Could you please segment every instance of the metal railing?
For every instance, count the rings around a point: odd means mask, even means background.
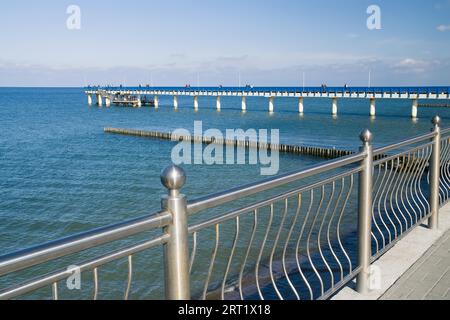
[[[145,263],[159,261],[149,272],[155,273],[157,268],[165,270],[163,278],[154,277],[152,285],[164,289],[166,299],[327,299],[356,277],[358,292],[369,291],[370,265],[410,231],[428,219],[430,228],[437,228],[439,208],[448,202],[450,194],[450,129],[440,130],[440,117],[434,117],[432,132],[388,146],[373,150],[371,133],[366,129],[361,135],[362,147],[358,153],[301,170],[188,202],[181,191],[186,179],[184,171],[173,165],[162,172],[161,179],[169,194],[162,198],[162,211],[153,215],[98,229],[0,257],[0,284],[10,285],[0,291],[0,299],[26,298],[42,288],[50,288],[53,300],[60,298],[61,282],[74,275],[74,271],[63,266],[76,265],[80,274],[92,273],[92,299],[99,298],[100,283],[99,270],[114,262],[125,261],[127,272],[123,293],[123,298],[128,299],[135,279],[135,256],[153,249],[163,248],[163,254],[155,253],[145,256]],[[35,267],[39,267],[40,276],[35,277]],[[123,269],[114,265],[116,273]],[[138,279],[146,283],[151,279]]]

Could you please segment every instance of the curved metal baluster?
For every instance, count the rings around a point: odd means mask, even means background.
[[[301,208],[302,202],[302,198],[301,194],[297,194],[297,206],[295,214],[288,233],[286,241],[284,247],[282,257],[282,262],[283,270],[289,285],[296,296],[297,300],[301,300],[298,292],[292,282],[287,271],[286,264],[286,255],[289,243],[292,236],[293,231],[297,223],[298,218]]]
[[[330,266],[326,260],[322,250],[321,240],[321,236],[324,224],[327,217],[328,217],[329,209],[331,205],[334,196],[335,190],[335,183],[333,180],[332,185],[332,191],[327,204],[325,207],[325,209],[321,223],[319,228],[317,242],[318,240],[318,246],[320,255],[325,264],[325,265],[328,270],[330,274],[331,280],[331,288],[334,287],[334,275]],[[322,187],[322,191],[324,194],[325,190],[325,185],[323,185]]]
[[[392,212],[395,218],[399,224],[400,229],[400,233],[398,235],[404,234],[403,233],[403,225],[398,216],[394,207],[393,202],[393,196],[395,191],[398,186],[398,184],[401,179],[403,175],[402,174],[398,172],[398,168],[400,165],[400,157],[397,158],[398,164],[397,162],[398,166],[396,172],[396,178],[392,180],[395,181],[391,191],[390,193],[389,202]]]
[[[350,181],[349,190],[346,197],[340,213],[337,225],[337,234],[339,245],[345,256],[349,264],[349,268],[350,274],[353,270],[352,263],[350,258],[342,243],[340,235],[340,227],[343,215],[345,211],[347,204],[352,192],[354,183],[353,174],[350,177]]]
[[[428,216],[428,215],[430,211],[430,207],[428,199],[425,197],[422,191],[422,187],[421,180],[420,178],[417,184],[419,199],[422,199],[424,204],[425,204],[425,215],[423,216]],[[423,167],[423,171],[421,176],[422,178],[425,173],[425,171],[428,164],[429,166],[429,161],[431,156],[432,148],[430,145],[429,147],[425,148],[427,149],[426,156],[424,160]]]
[[[384,186],[381,189],[380,196],[378,200],[378,204],[377,206],[379,214],[380,219],[388,234],[388,236],[389,244],[392,240],[392,235],[390,229],[385,221],[383,217],[383,212],[381,207],[382,205],[383,200],[383,196],[385,193],[386,187],[390,177],[390,173],[388,176],[388,165],[388,161],[384,163],[385,168],[384,172],[385,171],[382,182],[380,183]],[[385,216],[386,215],[388,213],[384,212]],[[386,178],[387,175],[387,180]]]
[[[371,231],[371,236],[374,241],[375,241],[376,251],[377,253],[379,250],[379,242],[377,236],[376,236],[374,231],[377,230],[380,234],[382,234],[377,222],[376,217],[375,205],[376,201],[376,194],[379,186],[378,185],[380,177],[380,165],[376,166],[374,166],[373,170],[373,174],[375,178],[375,180],[373,184],[373,191],[372,212],[372,222],[375,226],[375,230],[373,228]],[[374,173],[376,172],[376,167],[378,167],[378,173]]]
[[[225,300],[225,289],[226,283],[230,268],[231,268],[232,259],[233,259],[239,236],[240,224],[240,219],[238,215],[236,218],[236,228],[235,235],[232,248],[230,254],[223,280],[221,288],[221,296],[222,300]]]
[[[441,144],[440,171],[441,178],[440,181],[440,185],[442,186],[443,192],[443,198],[441,202],[441,206],[448,198],[448,192],[449,186],[446,179],[445,168],[445,162],[447,157],[448,151],[448,144],[446,140],[441,140]]]
[[[300,259],[299,261],[300,255],[300,243],[303,236],[306,224],[309,218],[310,212],[311,214],[314,198],[314,194],[313,190],[310,190],[310,204],[307,211],[298,239],[296,245],[295,255],[296,259],[297,267],[301,276],[307,287],[309,291],[310,295],[310,300],[313,300],[314,297],[312,289],[310,285],[301,268]]]
[[[311,226],[310,229],[307,240],[307,251],[308,259],[314,272],[316,275],[318,277],[321,289],[321,296],[325,295],[324,294],[324,286],[323,281],[313,262],[311,257],[310,246],[310,242],[313,230],[314,230],[315,223],[319,214],[321,208],[323,203],[324,197],[324,191],[322,186],[322,189],[321,196],[318,207]]]
[[[382,184],[384,180],[384,175],[381,174],[381,168],[383,164],[381,163],[382,164],[378,164],[378,172],[376,182],[376,187],[375,189],[376,191],[373,198],[372,209],[372,218],[377,231],[378,231],[382,239],[383,247],[384,248],[386,244],[386,242],[384,234],[381,229],[376,218],[376,206],[377,200],[379,197],[379,192],[380,194]],[[380,251],[380,247],[377,237],[374,237],[377,239],[376,242],[376,248],[377,252]],[[380,217],[382,213],[378,211],[378,217]],[[382,178],[380,182],[379,180],[383,175],[383,180]],[[386,170],[383,171],[386,172]]]
[[[274,206],[273,202],[270,206],[270,216],[268,224],[266,231],[257,260],[255,270],[256,282],[258,293],[262,301],[263,300],[264,300],[263,294],[262,294],[259,281],[259,268],[261,261],[263,253],[268,237],[272,224],[273,220]]]
[[[406,160],[406,164],[402,167],[400,183],[397,187],[395,197],[395,201],[397,208],[405,222],[405,230],[408,230],[408,222],[407,218],[401,209],[403,208],[410,217],[410,218],[412,222],[412,217],[404,204],[403,199],[403,193],[404,185],[406,182],[409,175],[410,163],[411,163],[410,156],[410,152],[408,152],[406,156],[404,154],[403,158],[405,163]],[[402,204],[404,206],[400,206],[399,201],[399,199]]]
[[[390,216],[387,203],[387,200],[389,192],[383,192],[384,196],[384,204],[386,215],[392,226],[394,230],[394,240],[397,239],[397,229],[394,222],[393,221]],[[394,169],[394,158],[391,162],[391,168],[388,181],[390,178]],[[389,191],[392,184],[392,181],[390,181],[387,191]],[[395,173],[394,176],[393,181],[395,177]]]
[[[445,140],[446,146],[447,151],[445,156],[443,157],[441,165],[442,169],[442,181],[444,182],[446,191],[446,199],[445,199],[443,204],[447,203],[449,199],[450,195],[450,174],[449,170],[450,164],[450,143],[449,139]]]
[[[56,282],[55,281],[52,285],[52,296],[53,300],[57,301],[58,299],[59,301],[58,290],[58,283]]]
[[[239,291],[241,300],[244,300],[243,292],[242,290],[242,286],[243,272],[244,274],[246,264],[251,250],[257,228],[258,220],[257,215],[258,217],[258,210],[254,210],[254,221],[251,235],[247,249],[244,260],[241,266],[238,283],[239,283]]]
[[[421,182],[426,165],[426,159],[425,161],[426,153],[426,148],[428,147],[424,147],[418,151],[417,155],[418,159],[418,164],[414,174],[414,178],[410,186],[411,198],[416,207],[417,211],[415,210],[415,223],[416,225],[423,215],[422,211],[422,207],[425,215],[426,213],[426,207],[421,200],[418,191],[417,187]]]
[[[98,287],[99,289],[98,280],[98,270],[99,269],[95,268],[93,270],[94,283],[94,287],[93,300],[97,300],[98,296]]]
[[[270,277],[274,288],[277,295],[280,300],[284,300],[283,297],[276,284],[273,273],[273,261],[277,246],[278,246],[279,241],[285,222],[287,214],[288,208],[288,198],[286,198],[284,202],[285,202],[284,209],[281,222],[280,221],[280,226],[275,239],[271,253],[269,263],[269,267]]]
[[[190,260],[190,264],[189,271],[190,275],[192,273],[192,269],[195,261],[195,258],[197,250],[197,232],[194,232],[193,235],[193,245]]]
[[[331,228],[332,223],[333,225],[334,218],[339,205],[339,203],[342,197],[344,189],[344,179],[346,178],[342,178],[341,181],[341,188],[338,195],[332,214],[328,223],[327,234],[327,239],[328,245],[333,256],[340,268],[341,280],[343,280],[344,276],[343,267],[338,258],[331,244],[330,234]],[[335,181],[334,183],[333,181],[333,187],[334,185]]]
[[[202,298],[201,300],[206,300],[207,291],[208,291],[209,284],[214,266],[215,261],[218,250],[219,242],[219,236],[220,228],[219,224],[217,224],[215,229],[215,245],[210,261],[208,272],[203,291]]]
[[[133,272],[133,256],[131,255],[129,256],[128,257],[128,275],[126,291],[125,290],[124,300],[128,300],[131,287]]]
[[[408,182],[405,187],[406,196],[405,194],[406,201],[411,209],[414,215],[414,218],[411,214],[411,226],[415,225],[417,223],[418,219],[418,214],[415,207],[419,207],[415,201],[413,191],[413,185],[415,182],[421,162],[420,153],[422,149],[419,149],[415,152],[417,152],[417,156],[414,156],[414,165],[411,171],[410,178],[409,180],[408,178]],[[402,197],[402,201],[403,203],[403,199]]]
[[[416,220],[416,224],[419,220],[421,220],[423,216],[426,216],[427,212],[427,208],[423,201],[422,202],[421,196],[419,192],[420,185],[426,168],[427,160],[426,160],[428,148],[425,148],[421,151],[424,152],[420,154],[420,163],[418,171],[414,183],[414,193],[415,197],[413,197],[413,201],[418,204],[419,215],[418,216]],[[422,211],[423,208],[423,213]]]
[[[448,169],[447,171],[448,165],[448,161],[450,153],[450,148],[449,141],[444,139],[442,142],[443,147],[444,151],[441,157],[441,181],[444,191],[444,198],[442,202],[443,205],[449,198],[449,192],[450,186],[449,182]]]

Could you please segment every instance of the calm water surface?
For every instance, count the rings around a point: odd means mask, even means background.
[[[450,109],[419,109],[420,120],[414,121],[410,118],[410,102],[399,100],[377,100],[377,119],[368,117],[369,105],[367,100],[339,100],[339,115],[336,119],[330,115],[331,103],[328,99],[305,99],[305,116],[298,116],[296,99],[282,98],[275,100],[275,113],[271,115],[267,112],[267,98],[247,98],[247,113],[240,112],[240,98],[222,98],[222,112],[215,111],[215,98],[200,98],[200,110],[194,112],[192,98],[179,97],[179,111],[172,110],[172,97],[161,96],[159,110],[147,108],[136,109],[115,107],[107,108],[89,107],[82,89],[12,89],[2,88],[0,102],[0,254],[77,232],[147,214],[159,209],[161,196],[165,191],[159,180],[160,171],[170,163],[172,142],[105,134],[102,129],[107,126],[166,131],[182,128],[193,130],[194,120],[202,120],[204,129],[217,128],[222,130],[235,128],[280,129],[280,138],[282,143],[356,149],[360,143],[357,135],[365,126],[374,132],[376,146],[430,131],[430,118],[438,112],[442,117],[445,125],[450,116]],[[192,198],[261,179],[258,166],[185,166],[188,178],[184,193]],[[319,162],[323,159],[306,156],[280,155],[280,173],[286,172]]]

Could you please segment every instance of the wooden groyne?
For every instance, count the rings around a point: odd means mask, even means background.
[[[450,104],[448,103],[422,103],[418,105],[419,107],[430,108],[450,108]]]
[[[277,151],[283,153],[308,155],[332,159],[353,154],[355,152],[348,150],[341,150],[334,148],[328,148],[309,146],[303,146],[280,144],[264,143],[245,140],[216,139],[212,137],[202,136],[185,136],[164,132],[141,130],[114,128],[106,127],[103,132],[107,133],[125,135],[158,139],[174,141],[189,141],[193,143],[199,143],[210,144],[212,143],[224,145],[231,145],[237,147],[253,148]]]

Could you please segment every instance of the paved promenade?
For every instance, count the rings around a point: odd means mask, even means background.
[[[380,298],[383,300],[450,300],[450,231],[447,231],[394,285]]]

